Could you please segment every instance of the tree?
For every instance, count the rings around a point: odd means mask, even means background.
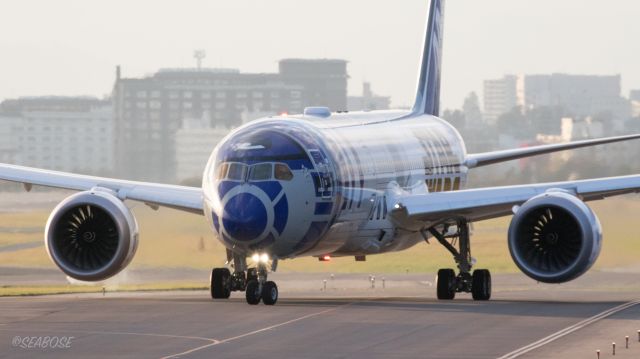
[[[527,118],[523,113],[522,108],[517,106],[510,110],[510,111],[499,116],[496,122],[496,131],[502,134],[510,135],[518,139],[528,139],[532,137]]]
[[[565,111],[562,107],[558,106],[549,107],[545,106],[540,106],[527,111],[526,115],[527,121],[531,127],[531,131],[535,134],[561,135],[561,120],[565,115]]]
[[[450,110],[446,109],[442,115],[442,118],[447,121],[457,129],[460,131],[465,128],[466,124],[465,114],[461,110],[455,109],[457,110]]]
[[[480,109],[478,96],[475,92],[471,92],[465,99],[462,108],[466,122],[466,126],[470,127],[475,128],[482,126],[482,114]]]

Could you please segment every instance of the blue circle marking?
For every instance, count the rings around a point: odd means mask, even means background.
[[[226,204],[224,208],[225,214],[222,219],[223,224],[226,231],[233,239],[241,241],[251,241],[259,237],[265,231],[267,224],[267,211],[264,205],[260,199],[254,195],[249,193],[243,192],[231,198]]]

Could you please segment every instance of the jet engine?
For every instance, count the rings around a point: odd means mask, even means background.
[[[523,204],[516,212],[510,224],[508,235],[508,241],[510,253],[517,266],[528,276],[538,281],[548,283],[563,283],[574,279],[585,273],[594,263],[600,252],[602,240],[602,233],[599,221],[593,211],[582,201],[573,195],[565,192],[557,191],[535,196]]]
[[[114,193],[108,190],[93,189],[94,190],[77,193],[65,199],[54,209],[48,220],[45,231],[45,246],[52,261],[65,273],[72,278],[85,281],[98,281],[106,279],[118,273],[128,265],[133,257],[137,248],[138,238],[138,225],[132,213]]]

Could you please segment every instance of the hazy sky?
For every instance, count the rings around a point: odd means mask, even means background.
[[[194,66],[193,49],[203,48],[208,53],[203,65],[239,68],[242,72],[276,72],[278,59],[289,57],[314,58],[341,58],[349,60],[349,93],[360,94],[362,80],[372,81],[374,92],[391,96],[395,105],[410,104],[413,99],[428,0],[275,0],[87,1],[8,0],[0,2],[0,99],[31,95],[102,95],[110,93],[114,80],[115,64],[123,65],[123,76],[136,77],[154,72],[159,68]],[[556,72],[622,75],[624,96],[632,88],[640,88],[640,0],[447,0],[446,7],[443,77],[443,107],[459,107],[467,92],[474,90],[481,94],[483,79],[499,77],[506,73],[545,73]]]

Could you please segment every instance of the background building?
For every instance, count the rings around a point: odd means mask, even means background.
[[[347,109],[350,111],[361,111],[384,110],[389,109],[390,105],[390,97],[386,96],[380,96],[373,93],[371,89],[371,84],[368,82],[363,82],[363,91],[362,96],[348,96],[347,101]]]
[[[19,151],[20,145],[18,142],[18,138],[16,135],[16,129],[22,124],[22,120],[19,115],[5,114],[0,114],[0,162],[12,164],[21,164],[21,155]]]
[[[564,108],[567,113],[573,117],[595,116],[600,115],[605,116],[612,120],[626,120],[630,114],[630,106],[628,101],[621,96],[621,75],[601,76],[556,74],[548,75],[526,75],[524,81],[525,103],[527,108],[546,107],[554,107],[558,106]]]
[[[510,111],[517,106],[522,105],[523,101],[521,91],[521,78],[514,75],[505,75],[502,79],[484,80],[484,120],[489,124],[493,125],[501,115]]]
[[[333,111],[343,111],[347,109],[347,84],[348,76],[346,67],[348,61],[337,59],[284,59],[279,62],[279,76],[286,85],[293,86],[301,86],[302,88],[300,99],[303,108],[307,106],[324,106],[328,107]],[[289,112],[299,112],[296,108]]]
[[[212,127],[210,122],[206,113],[201,118],[193,119],[183,119],[181,128],[175,133],[176,163],[177,168],[176,175],[176,181],[181,182],[193,179],[199,180],[202,176],[213,147],[229,133],[230,129],[222,126]]]
[[[612,122],[610,127],[617,131],[621,130],[621,123],[631,117],[633,103],[621,96],[621,75],[602,76],[557,74],[545,74],[543,75],[527,75],[521,76],[507,75],[500,79],[484,81],[484,118],[488,124],[494,125],[500,116],[510,112],[517,106],[523,106],[523,112],[546,108],[554,108],[570,117],[577,118],[592,116]],[[635,96],[632,90],[631,97]]]
[[[0,154],[2,162],[49,169],[99,175],[111,175],[113,168],[113,115],[111,101],[88,97],[32,97],[6,100],[0,104]]]
[[[116,133],[116,165],[119,177],[141,180],[171,182],[176,181],[175,135],[185,118],[201,118],[206,110],[211,127],[222,126],[230,127],[238,125],[253,114],[270,115],[281,113],[301,113],[305,106],[318,105],[338,109],[345,109],[347,85],[346,60],[314,60],[287,59],[280,61],[280,73],[264,74],[241,73],[237,70],[197,68],[187,69],[165,69],[145,78],[122,78],[118,68],[113,93]]]
[[[640,117],[640,89],[636,90],[632,90],[631,89],[629,98],[631,105],[631,116],[634,117]]]

